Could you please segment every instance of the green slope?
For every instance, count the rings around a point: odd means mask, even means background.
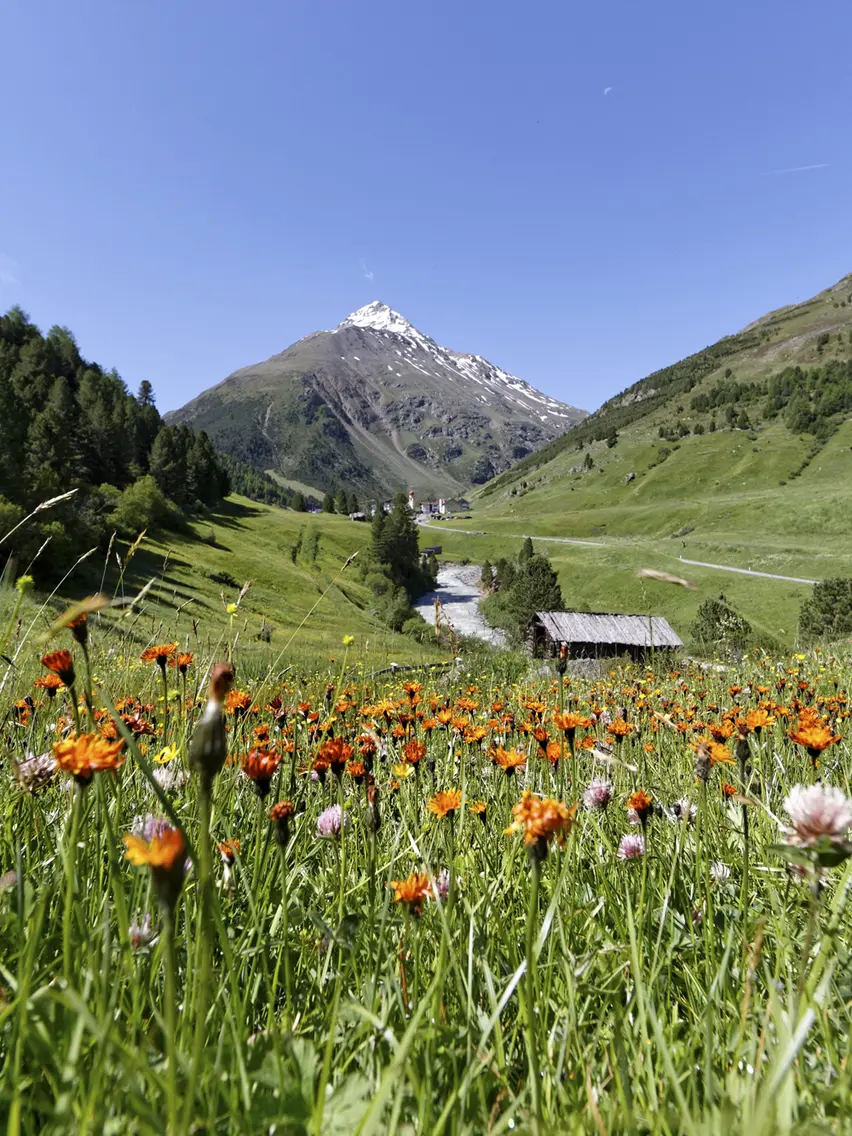
[[[203,523],[192,524],[189,534],[168,533],[145,539],[121,577],[114,557],[105,575],[105,591],[132,596],[153,579],[138,613],[128,618],[137,644],[178,637],[192,649],[209,651],[237,635],[243,658],[247,652],[265,660],[281,654],[281,667],[343,654],[343,636],[356,636],[349,658],[380,667],[391,661],[428,661],[446,658],[429,645],[422,646],[407,637],[389,632],[371,612],[375,599],[360,579],[358,557],[344,569],[348,557],[364,552],[369,542],[370,526],[329,514],[308,515],[266,506],[235,496]],[[103,564],[92,559],[64,592],[78,597],[100,587]],[[241,587],[250,580],[251,585],[234,618],[227,614],[226,605],[237,601]],[[235,584],[222,583],[222,573],[231,577]],[[263,630],[270,633],[270,643],[260,637]],[[127,548],[119,548],[119,555],[125,562]]]
[[[852,428],[843,408],[808,430],[795,432],[788,426],[790,396],[780,409],[767,405],[773,377],[792,365],[816,376],[808,400],[817,406],[831,380],[823,374],[829,362],[842,374],[852,356],[852,279],[803,304],[768,316],[741,334],[641,382],[606,405],[568,435],[482,488],[475,503],[474,521],[454,525],[486,532],[486,536],[451,535],[453,524],[442,526],[444,553],[481,562],[515,550],[520,534],[593,540],[601,547],[548,544],[568,603],[595,610],[654,611],[668,616],[685,639],[701,598],[723,590],[763,636],[789,646],[794,642],[798,607],[810,586],[747,576],[682,563],[679,558],[809,579],[852,574]],[[728,428],[725,405],[702,410],[703,396],[733,380],[748,389],[732,404],[737,415],[745,408],[752,429]],[[683,575],[700,586],[700,594],[641,580],[636,574],[644,566]],[[611,449],[603,439],[614,426],[619,440]],[[680,424],[691,433],[673,440]],[[583,468],[589,454],[594,468]]]

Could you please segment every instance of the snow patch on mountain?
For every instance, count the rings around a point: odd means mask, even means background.
[[[460,353],[441,347],[415,327],[399,313],[380,301],[373,301],[349,315],[335,330],[342,331],[348,328],[359,328],[385,335],[399,336],[405,339],[404,354],[396,347],[396,354],[417,370],[425,374],[431,374],[423,365],[427,361],[442,367],[448,373],[445,377],[450,379],[461,378],[492,390],[495,396],[503,400],[507,399],[535,414],[542,419],[574,419],[577,415],[574,409],[540,392],[523,380],[501,369],[482,356]]]

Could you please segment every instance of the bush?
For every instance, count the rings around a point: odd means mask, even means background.
[[[824,580],[814,585],[812,595],[802,603],[799,619],[799,631],[803,638],[809,639],[822,638],[840,638],[852,634],[852,579],[837,577]]]
[[[740,651],[746,647],[752,635],[751,625],[729,604],[724,595],[720,594],[717,598],[708,598],[699,606],[696,618],[691,630],[694,638],[705,650]]]
[[[142,531],[159,527],[182,528],[186,526],[180,511],[166,497],[153,477],[149,475],[133,483],[122,492],[117,506],[110,519],[120,535],[134,538]]]

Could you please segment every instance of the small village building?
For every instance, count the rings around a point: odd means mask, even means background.
[[[535,614],[527,628],[527,644],[533,656],[552,657],[557,655],[563,645],[567,646],[569,658],[580,659],[628,656],[635,661],[645,660],[655,651],[674,651],[683,647],[682,642],[666,620],[660,616],[559,611],[542,611]]]

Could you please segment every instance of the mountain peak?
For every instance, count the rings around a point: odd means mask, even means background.
[[[359,327],[382,331],[388,331],[415,338],[422,338],[421,334],[404,317],[384,303],[377,300],[363,306],[343,320],[336,330],[340,330],[347,327]]]

